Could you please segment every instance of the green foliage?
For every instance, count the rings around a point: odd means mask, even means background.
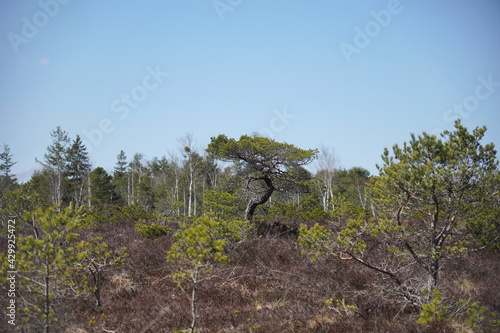
[[[107,173],[102,167],[98,167],[90,172],[91,188],[92,195],[91,198],[91,203],[93,207],[103,207],[112,203],[117,196],[115,193],[115,188],[112,182],[112,176]]]
[[[55,297],[65,297],[74,292],[74,280],[78,273],[76,266],[80,256],[76,248],[79,235],[73,232],[78,226],[80,222],[79,212],[74,210],[71,206],[58,213],[53,207],[45,210],[38,209],[31,213],[25,212],[24,219],[36,221],[38,234],[26,236],[18,235],[16,242],[17,248],[15,261],[18,279],[17,290],[22,295],[19,299],[23,300],[20,313],[21,319],[28,321],[33,318],[45,327],[56,321],[56,316],[50,304]],[[7,268],[8,262],[5,254],[0,254],[0,262]],[[5,282],[5,275],[1,279]]]
[[[96,299],[97,306],[101,306],[101,298],[100,294],[101,284],[101,275],[102,271],[106,270],[113,266],[123,266],[123,265],[128,254],[125,247],[123,247],[119,250],[109,250],[107,244],[102,242],[102,237],[93,237],[88,241],[81,241],[76,245],[76,249],[78,260],[75,266],[80,269],[78,273],[85,273],[90,272],[92,278],[90,284],[88,283],[83,284],[83,291],[93,293]]]
[[[442,261],[465,255],[471,251],[480,248],[499,237],[499,188],[496,152],[492,144],[483,145],[479,142],[484,134],[486,128],[477,128],[471,134],[457,121],[455,131],[442,133],[443,140],[425,133],[417,138],[412,134],[412,140],[401,148],[396,144],[393,148],[394,156],[390,156],[387,148],[382,157],[384,165],[379,167],[380,175],[373,178],[368,191],[376,216],[370,221],[365,212],[340,196],[333,197],[332,203],[334,208],[332,214],[338,220],[333,233],[318,225],[311,228],[301,227],[299,241],[305,253],[312,254],[313,261],[320,255],[332,255],[352,259],[376,272],[384,274],[396,286],[395,291],[413,305],[424,306],[421,320],[424,324],[431,318],[441,318],[443,309],[440,303],[440,295],[431,295],[431,291],[438,286]],[[366,251],[373,251],[376,256],[367,256]],[[385,250],[386,255],[380,258],[381,250]],[[415,266],[421,267],[419,271],[409,267]]]
[[[334,195],[330,203],[332,208],[331,216],[338,219],[340,221],[341,218],[345,218],[355,216],[362,216],[366,213],[361,207],[356,205],[352,202],[347,200],[343,195],[339,194]]]
[[[155,223],[150,223],[143,219],[140,219],[135,222],[135,229],[140,233],[142,237],[146,239],[151,238],[157,238],[171,233],[171,230],[166,226],[161,226]]]
[[[471,133],[457,121],[454,132],[444,131],[441,139],[425,133],[417,138],[412,134],[412,140],[401,148],[397,144],[393,148],[394,155],[390,156],[387,148],[382,157],[384,165],[379,167],[380,175],[374,179],[370,187],[375,206],[382,217],[397,217],[400,224],[406,224],[410,221],[416,223],[417,230],[434,229],[439,238],[434,241],[443,243],[437,253],[441,255],[451,254],[458,249],[480,247],[499,236],[498,215],[499,217],[498,192],[499,184],[496,155],[493,144],[481,145],[481,141],[487,128],[477,128]],[[456,240],[449,237],[452,229],[464,236]],[[412,232],[414,238],[418,232]],[[445,242],[451,244],[444,246]]]
[[[95,208],[87,209],[83,211],[83,220],[85,226],[94,226],[97,224],[101,224],[119,221],[122,215],[122,207],[112,205],[108,205],[101,208]]]
[[[222,134],[217,137],[212,137],[211,142],[206,150],[210,154],[216,158],[226,161],[245,161],[253,170],[273,174],[282,173],[284,168],[308,164],[315,158],[318,152],[316,149],[308,150],[304,150],[287,143],[280,143],[268,138],[262,137],[244,135],[237,141]]]
[[[487,331],[491,331],[489,329],[496,328],[500,327],[500,320],[494,320],[494,313],[490,312],[486,306],[480,304],[480,302],[474,301],[470,299],[465,300],[463,299],[459,299],[455,306],[455,316],[459,318],[463,318],[465,321],[465,323],[470,330],[474,332],[484,332],[483,328],[484,329],[488,329]]]
[[[302,254],[311,256],[313,262],[317,260],[318,257],[332,255],[334,252],[331,232],[324,227],[316,223],[313,227],[309,228],[305,225],[301,225],[299,231],[299,235],[298,242],[302,249]]]
[[[179,283],[189,275],[194,274],[193,270],[207,267],[207,271],[211,271],[209,267],[211,262],[218,261],[222,262],[228,259],[223,253],[226,241],[218,237],[220,226],[220,222],[211,219],[207,216],[203,216],[198,219],[189,227],[176,233],[174,236],[175,241],[170,251],[167,252],[167,259],[188,266],[188,268],[180,273],[174,275],[174,279]]]
[[[490,312],[488,308],[482,305],[478,301],[460,299],[457,301],[453,301],[451,305],[444,303],[442,295],[437,289],[434,289],[432,293],[432,302],[423,305],[419,317],[417,321],[420,325],[425,326],[437,321],[454,321],[459,322],[473,332],[484,332],[484,328],[488,331],[492,328],[496,328],[500,326],[500,320],[494,320],[494,314]]]
[[[16,254],[15,269],[4,254],[0,254],[0,262],[2,266],[2,272],[16,271],[16,293],[20,295],[18,304],[20,319],[28,325],[40,325],[47,329],[58,320],[53,305],[60,298],[71,298],[82,292],[93,292],[98,298],[99,282],[98,275],[100,270],[107,266],[123,264],[123,260],[127,255],[124,247],[119,251],[109,251],[106,244],[102,243],[102,239],[98,237],[92,238],[88,241],[80,240],[80,235],[77,231],[82,227],[81,209],[74,209],[71,205],[59,212],[54,208],[36,209],[32,212],[24,211],[23,220],[32,222],[32,235],[22,234],[17,234],[16,241],[17,249]],[[86,275],[89,271],[94,277],[93,282],[89,285]],[[2,282],[7,279],[2,273]]]
[[[247,238],[254,230],[254,225],[246,220],[235,218],[218,218],[213,215],[215,214],[205,214],[187,222],[181,223],[181,231],[190,228],[196,227],[199,225],[207,225],[209,222],[211,226],[210,231],[210,237],[214,240],[220,240],[224,242],[226,248],[232,248],[247,240]],[[178,233],[173,238],[178,238]]]
[[[215,190],[206,190],[203,197],[203,206],[206,213],[213,213],[217,217],[234,217],[238,212],[238,206],[240,198],[237,195],[231,194],[227,192]]]
[[[174,234],[175,241],[171,248],[167,253],[167,260],[176,262],[177,270],[173,275],[173,279],[177,284],[186,294],[191,301],[192,311],[192,315],[191,332],[194,332],[197,317],[196,310],[196,290],[199,283],[205,278],[211,276],[214,262],[228,262],[228,257],[223,253],[227,242],[220,238],[220,222],[212,219],[208,216],[204,215],[198,219],[189,227]],[[191,288],[191,296],[188,295],[185,288],[184,284],[188,284]]]
[[[448,313],[446,309],[446,305],[441,301],[443,300],[442,295],[436,288],[432,292],[432,302],[422,305],[422,309],[420,313],[419,317],[417,321],[420,325],[424,326],[434,321],[448,321]]]
[[[150,220],[154,218],[154,214],[145,210],[142,206],[138,204],[134,204],[121,208],[118,206],[111,205],[107,205],[101,208],[95,208],[89,209],[84,211],[84,216],[85,225],[90,226],[97,225],[95,224],[112,223],[122,221],[131,221],[135,222],[141,219],[146,220]]]
[[[337,312],[337,314],[339,318],[343,318],[345,316],[351,316],[358,310],[357,306],[353,305],[347,305],[345,299],[340,300],[331,298],[325,301],[325,305],[329,308]]]
[[[132,204],[134,205],[129,205],[125,207],[121,210],[120,216],[118,218],[121,220],[127,220],[136,221],[139,219],[149,219],[153,217],[152,213],[149,212],[144,209],[145,208],[138,204]]]
[[[280,143],[268,138],[244,135],[238,140],[227,138],[224,134],[217,137],[212,137],[211,142],[206,150],[213,158],[236,163],[242,163],[247,175],[247,180],[246,189],[254,193],[254,196],[250,198],[245,213],[245,219],[252,220],[257,206],[266,203],[277,188],[275,184],[279,181],[294,183],[293,179],[295,175],[290,175],[289,171],[293,173],[294,168],[310,163],[317,155],[318,151],[316,149],[304,150],[287,143]]]
[[[292,203],[282,202],[276,202],[268,209],[267,218],[271,219],[279,217],[285,217],[305,221],[313,220],[322,219],[329,217],[329,213],[323,210],[319,201],[318,197],[314,195],[310,195],[298,205]]]

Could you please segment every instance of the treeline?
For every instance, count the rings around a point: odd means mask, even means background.
[[[268,331],[354,331],[362,322],[365,331],[408,331],[416,332],[473,331],[494,332],[500,325],[497,278],[500,243],[500,173],[494,144],[481,144],[487,127],[468,130],[457,120],[454,131],[444,131],[439,137],[425,133],[383,151],[379,174],[373,177],[363,168],[340,169],[333,149],[303,149],[267,138],[244,135],[237,139],[219,135],[203,150],[196,147],[191,134],[179,140],[179,153],[146,161],[140,153],[129,159],[124,151],[119,152],[115,168],[110,173],[101,167],[93,168],[86,149],[78,136],[73,140],[59,127],[50,133],[52,141],[41,161],[42,169],[20,185],[10,170],[15,163],[7,145],[0,156],[0,216],[5,227],[0,236],[8,241],[0,243],[1,284],[11,287],[0,299],[16,306],[6,310],[11,319],[24,321],[20,329],[28,332],[63,328],[58,322],[62,317],[67,324],[83,314],[87,319],[79,325],[94,331],[109,331],[109,323],[123,331],[124,319],[138,331],[161,331],[201,327],[206,331],[220,331],[235,327],[255,332],[260,325]],[[147,306],[125,302],[128,310],[123,316],[116,313],[123,305],[104,308],[100,305],[113,298],[148,302]],[[236,321],[241,311],[259,316],[258,325],[246,326],[253,318]],[[159,317],[151,321],[142,311],[150,308],[150,302],[156,302]],[[318,171],[314,174],[303,167],[317,159]],[[217,324],[209,317],[222,307]],[[405,324],[397,324],[397,317],[405,317]],[[110,280],[119,291],[110,290]],[[164,311],[163,304],[175,307]],[[73,317],[65,312],[71,307]]]
[[[242,162],[224,166],[212,156],[196,146],[192,135],[188,134],[178,140],[179,146],[178,153],[172,153],[167,156],[146,160],[140,152],[129,157],[122,149],[117,155],[116,165],[112,171],[93,166],[86,148],[79,136],[72,140],[64,130],[59,127],[50,133],[52,141],[43,158],[36,161],[43,167],[39,171],[35,171],[30,180],[19,185],[11,170],[15,162],[7,144],[0,156],[0,208],[7,205],[5,194],[9,191],[19,191],[37,201],[37,205],[41,207],[55,206],[63,209],[71,204],[98,211],[110,206],[125,207],[131,205],[137,205],[164,218],[176,216],[200,216],[217,201],[228,200],[234,205],[232,215],[243,215],[246,201],[251,194],[245,186],[245,180],[253,171],[246,163]],[[258,216],[264,217],[268,214],[287,214],[283,207],[293,210],[304,207],[326,211],[332,210],[331,201],[334,196],[340,194],[358,206],[368,209],[365,193],[365,188],[370,178],[369,171],[360,167],[341,169],[333,150],[328,148],[322,148],[318,160],[318,171],[314,174],[303,167],[295,167],[288,170],[294,182],[292,187],[288,186],[286,191],[276,191],[269,204],[258,212]]]

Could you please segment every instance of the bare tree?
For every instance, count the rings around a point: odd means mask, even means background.
[[[339,160],[337,156],[333,147],[321,146],[317,164],[318,171],[317,171],[316,175],[323,183],[320,189],[322,197],[323,208],[325,211],[329,210],[330,202],[333,197],[333,179],[337,170],[339,166]]]
[[[188,208],[187,215],[191,217],[193,213],[196,214],[196,197],[195,193],[196,187],[196,178],[200,167],[198,149],[195,144],[192,133],[187,133],[184,137],[177,139],[181,146],[181,152],[185,160],[185,167],[187,168],[188,180]]]

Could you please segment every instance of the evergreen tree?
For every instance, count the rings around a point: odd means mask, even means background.
[[[79,135],[77,136],[67,153],[67,168],[66,173],[69,180],[69,186],[72,198],[76,205],[80,205],[84,203],[85,189],[86,185],[88,188],[88,178],[91,166],[85,145],[83,144]]]
[[[316,149],[304,150],[296,147],[290,144],[277,142],[268,138],[244,135],[238,140],[227,138],[224,134],[217,137],[212,137],[211,142],[206,150],[210,154],[215,158],[225,161],[234,162],[238,161],[243,162],[245,166],[251,173],[247,178],[246,189],[254,194],[248,203],[244,218],[252,221],[256,206],[266,203],[269,199],[274,191],[279,189],[275,181],[292,182],[293,180],[288,172],[291,168],[309,164],[315,158],[318,152]]]
[[[127,255],[125,247],[118,251],[110,251],[100,237],[92,237],[89,241],[81,240],[78,231],[81,227],[81,219],[80,210],[75,210],[71,205],[58,212],[52,207],[43,210],[39,208],[24,212],[24,218],[32,223],[32,228],[37,231],[32,235],[17,234],[16,243],[15,262],[8,254],[0,253],[0,283],[7,283],[7,278],[15,274],[18,315],[23,320],[19,324],[21,332],[50,332],[54,328],[60,330],[57,326],[57,309],[61,309],[61,300],[75,298],[79,292],[92,292],[96,298],[97,304],[101,305],[99,273],[107,267],[121,264]],[[90,270],[93,280],[91,285],[84,283],[85,277]]]
[[[63,187],[64,174],[66,170],[66,166],[68,147],[70,140],[66,131],[63,131],[59,126],[50,133],[52,140],[52,144],[47,147],[47,152],[44,156],[45,163],[39,162],[46,168],[47,168],[50,174],[50,182],[52,202],[56,206],[60,207],[64,190]]]
[[[299,243],[315,257],[319,255],[330,255],[352,260],[385,277],[395,287],[390,291],[403,297],[409,304],[418,309],[425,305],[431,305],[437,289],[441,288],[444,273],[443,267],[456,259],[491,245],[498,244],[500,208],[498,166],[494,144],[481,145],[486,128],[477,128],[471,133],[457,121],[453,132],[446,131],[441,134],[441,138],[425,133],[417,137],[412,134],[411,140],[402,147],[394,144],[392,156],[386,148],[382,157],[383,165],[378,167],[379,175],[373,178],[368,191],[376,213],[372,220],[367,218],[364,211],[356,208],[349,201],[339,200],[333,213],[342,218],[356,216],[347,220],[340,230],[331,231],[318,224],[311,228],[303,226],[300,231]]]
[[[120,179],[125,177],[126,176],[127,168],[127,157],[124,151],[122,149],[119,154],[117,156],[117,161],[116,165],[114,169],[114,173],[113,175],[115,179]]]
[[[129,178],[127,167],[128,162],[127,161],[127,157],[124,151],[122,149],[117,156],[117,160],[116,165],[114,168],[113,177],[113,184],[115,187],[117,196],[114,201],[117,204],[123,207],[128,203],[129,192],[129,188],[128,184]]]
[[[102,207],[108,204],[111,204],[116,196],[115,193],[115,188],[112,182],[113,178],[102,167],[98,167],[93,170],[90,173],[91,190],[92,196],[91,200],[92,206],[97,207]]]
[[[0,195],[9,189],[16,181],[15,175],[11,174],[11,167],[17,163],[12,161],[13,156],[10,152],[10,147],[6,144],[4,144],[3,151],[0,155]]]

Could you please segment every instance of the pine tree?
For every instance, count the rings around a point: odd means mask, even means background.
[[[102,207],[107,204],[111,204],[113,200],[115,195],[115,191],[114,186],[112,183],[112,177],[101,167],[96,167],[90,174],[91,181],[92,199],[92,205],[95,206]]]

